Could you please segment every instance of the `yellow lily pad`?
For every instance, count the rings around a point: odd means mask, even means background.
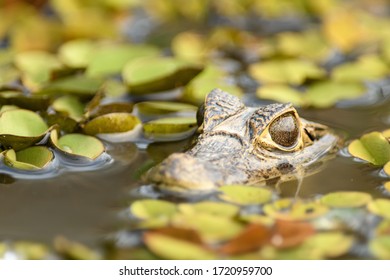
[[[24,170],[37,170],[42,169],[48,166],[54,157],[52,151],[45,147],[41,146],[33,146],[16,152],[12,149],[8,150],[4,152],[4,160],[5,164],[11,167]]]
[[[101,256],[95,251],[80,243],[73,241],[67,239],[61,236],[59,236],[54,239],[54,247],[56,251],[65,257],[74,260],[97,260],[101,259]]]
[[[240,208],[234,205],[221,202],[209,201],[201,201],[203,202],[191,203],[182,203],[178,205],[178,207],[179,211],[185,214],[193,214],[202,213],[219,216],[228,217],[232,217],[236,216],[239,212]]]
[[[383,169],[386,174],[390,176],[390,161],[388,162],[384,165]]]
[[[349,144],[348,149],[349,153],[354,156],[369,162],[375,165],[383,165],[390,161],[390,144],[384,136],[379,132],[372,132],[362,136],[361,138],[353,141]]]
[[[285,60],[274,60],[252,64],[249,68],[249,72],[254,78],[262,83],[266,84],[273,83],[287,83],[293,85],[300,85],[304,83],[307,79],[319,79],[325,77],[325,70],[317,66],[313,63],[309,61],[294,59],[287,59]]]
[[[144,58],[133,60],[126,64],[122,72],[123,78],[129,88],[130,93],[135,95],[140,94],[159,92],[176,88],[185,85],[198,74],[203,70],[203,67],[196,64],[173,58],[163,57],[159,58]]]
[[[92,56],[93,56],[93,51],[96,46],[92,40],[84,39],[78,39],[76,40],[69,41],[62,44],[58,51],[58,55],[60,59],[63,63],[69,67],[76,68],[86,68],[88,65]]]
[[[368,210],[372,213],[385,218],[388,219],[390,219],[390,200],[388,199],[384,199],[380,198],[372,201],[367,205]]]
[[[352,236],[339,232],[320,232],[322,233],[317,233],[306,240],[304,244],[306,246],[311,247],[316,250],[318,250],[323,258],[333,258],[341,256],[347,253],[351,248],[354,242],[354,238]]]
[[[293,105],[301,107],[306,105],[304,93],[297,90],[287,85],[277,84],[268,84],[258,88],[256,92],[257,97],[264,99],[268,99],[276,101],[282,103],[287,103],[291,102]]]
[[[130,208],[130,212],[136,217],[140,219],[149,219],[163,217],[172,217],[177,211],[176,205],[170,202],[161,200],[144,199],[133,202]]]
[[[241,205],[263,204],[271,200],[272,196],[272,191],[266,188],[260,187],[255,187],[239,185],[228,185],[218,188],[221,193],[219,196],[221,199]]]
[[[162,234],[154,233],[146,233],[144,236],[144,242],[150,251],[151,250],[154,254],[164,259],[177,260],[199,260],[216,259],[215,254],[197,244],[190,242],[167,236]]]
[[[113,133],[120,133],[130,131],[134,129],[138,125],[142,122],[135,116],[129,113],[110,113],[103,115],[99,116],[91,120],[84,125],[83,130],[86,134],[91,135]]]
[[[390,258],[390,236],[378,236],[380,237],[373,238],[369,243],[369,247],[370,251],[373,255],[379,259],[385,260],[389,260]]]
[[[335,192],[324,195],[321,199],[321,203],[322,203],[327,206],[333,208],[349,208],[360,207],[364,206],[369,203],[372,199],[371,195],[367,193],[352,191],[338,191],[340,192]]]
[[[50,136],[50,140],[55,147],[64,153],[68,155],[85,157],[89,159],[93,160],[100,156],[105,150],[103,143],[95,137],[82,134],[75,133],[71,134],[67,134],[63,136],[58,139],[58,134],[56,130],[53,130]]]
[[[48,246],[45,245],[40,243],[24,241],[18,241],[13,244],[13,248],[17,254],[22,256],[23,259],[34,260],[40,260],[44,259],[49,256],[50,251],[48,247]]]
[[[304,201],[285,198],[286,199],[281,199],[271,203],[264,205],[263,210],[266,215],[272,217],[276,219],[287,220],[295,221],[308,220],[314,219],[324,215],[329,211],[328,207],[319,203],[315,201]]]

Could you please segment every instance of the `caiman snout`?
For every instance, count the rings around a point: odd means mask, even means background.
[[[223,181],[221,172],[209,162],[205,162],[188,154],[182,153],[175,153],[171,155],[160,164],[148,171],[147,176],[148,181],[155,183],[163,190],[166,185],[169,189],[174,191],[176,189],[181,190],[186,189],[190,191],[204,191],[215,190]]]

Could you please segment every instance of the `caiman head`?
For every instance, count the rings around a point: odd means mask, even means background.
[[[171,155],[158,165],[152,168],[146,175],[146,179],[160,188],[172,191],[211,191],[222,185],[233,184],[257,184],[266,180],[280,178],[286,180],[299,174],[336,147],[339,138],[330,132],[326,126],[300,118],[294,107],[290,104],[273,104],[260,107],[246,107],[238,98],[219,89],[215,89],[206,96],[205,101],[199,112],[202,120],[199,129],[200,135],[195,145],[184,153],[175,153]]]

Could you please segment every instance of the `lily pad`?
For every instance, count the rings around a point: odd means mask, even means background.
[[[178,207],[179,211],[185,214],[189,214],[204,213],[212,215],[228,217],[232,217],[236,216],[239,212],[240,208],[234,205],[220,202],[208,201],[201,201],[203,202],[191,203],[183,203],[178,205]]]
[[[372,254],[379,259],[385,260],[389,260],[390,258],[390,236],[380,236],[373,239],[369,242],[369,248]]]
[[[295,221],[309,220],[317,218],[324,215],[329,211],[328,207],[319,203],[315,201],[304,201],[285,198],[276,201],[272,203],[266,204],[263,208],[264,213],[269,216],[278,219],[282,220]]]
[[[17,254],[22,256],[23,259],[34,260],[40,260],[44,259],[49,256],[50,251],[48,247],[48,246],[45,245],[40,243],[24,241],[17,241],[13,246],[13,248]]]
[[[321,232],[314,235],[308,238],[305,242],[305,246],[311,247],[319,251],[323,258],[333,258],[341,256],[347,253],[351,248],[354,242],[354,238],[341,232]]]
[[[259,187],[255,187],[239,185],[228,185],[220,187],[219,190],[221,193],[219,196],[221,199],[241,205],[263,204],[271,200],[272,196],[272,191],[266,188]]]
[[[69,41],[65,43],[59,48],[58,55],[60,59],[63,63],[69,67],[76,68],[86,68],[88,65],[92,56],[93,56],[93,51],[96,45],[93,41],[86,39],[78,39],[76,40]]]
[[[170,118],[163,118],[147,122],[147,123],[143,124],[143,130],[146,137],[154,139],[161,139],[180,138],[184,138],[192,134],[195,130],[197,126],[196,117],[172,117]]]
[[[386,199],[382,199],[381,198],[371,201],[367,206],[368,210],[372,213],[385,218],[388,219],[390,219],[390,200]]]
[[[263,215],[259,214],[243,214],[245,215],[240,215],[239,219],[242,221],[252,224],[260,224],[265,226],[270,227],[273,225],[274,225],[275,221],[273,218]]]
[[[50,164],[54,157],[52,151],[45,147],[41,146],[33,146],[16,152],[12,149],[4,152],[4,160],[5,164],[11,167],[24,170],[37,170],[42,169],[46,167]]]
[[[131,114],[127,113],[111,113],[109,114],[101,115],[87,122],[83,128],[83,131],[87,134],[91,135],[113,133],[118,133],[127,132],[132,130],[141,123],[139,119],[135,116]]]
[[[160,257],[164,259],[185,260],[200,260],[215,259],[216,257],[214,253],[206,249],[199,245],[186,241],[175,238],[170,237],[162,234],[154,233],[146,233],[143,238],[144,242],[149,249],[155,254]]]
[[[54,243],[54,247],[56,251],[67,258],[74,260],[96,260],[101,259],[101,256],[95,251],[80,243],[73,241],[67,239],[61,236],[59,236],[55,238]]]
[[[109,45],[105,46],[103,45],[94,51],[89,63],[86,71],[86,75],[92,77],[97,77],[106,76],[114,74],[119,74],[125,65],[131,61],[143,57],[157,57],[160,51],[156,47],[148,45],[128,45],[124,44],[122,45]]]
[[[177,211],[176,205],[170,202],[161,200],[144,199],[133,202],[130,208],[131,213],[136,217],[140,219],[148,219],[162,217],[172,217]]]
[[[89,159],[93,160],[100,156],[105,150],[105,148],[102,142],[96,138],[91,136],[76,133],[72,134],[68,134],[63,136],[58,139],[58,134],[56,130],[53,130],[51,133],[50,138],[53,145],[58,149],[64,153],[69,155],[85,157]]]
[[[345,192],[340,191],[338,192],[334,192],[326,195],[321,198],[321,203],[322,203],[327,206],[333,208],[349,208],[360,207],[364,206],[369,203],[372,199],[372,197],[370,194],[362,192],[349,191],[345,191]]]
[[[49,128],[40,116],[34,112],[28,110],[20,109],[16,109],[3,112],[0,116],[0,142],[3,146],[12,148],[16,150],[19,150],[29,146],[42,140]]]
[[[325,70],[317,66],[313,63],[309,61],[294,59],[288,59],[284,60],[274,60],[252,64],[249,68],[250,75],[260,82],[265,84],[272,83],[285,83],[293,85],[300,85],[304,83],[307,79],[319,79],[325,77]]]
[[[183,228],[187,228],[192,229],[198,232],[203,239],[211,243],[225,241],[230,239],[238,235],[245,227],[240,223],[227,217],[213,215],[202,213],[196,213],[194,214],[178,214],[173,217],[171,222],[173,226]]]
[[[304,92],[301,92],[287,85],[277,84],[270,84],[259,87],[256,92],[257,97],[265,99],[270,99],[282,103],[286,103],[290,102],[297,106],[303,107],[302,106],[306,105],[305,97],[304,96]]]
[[[104,115],[112,113],[131,113],[133,110],[133,104],[128,102],[119,102],[117,103],[112,103],[101,105],[94,109],[90,113],[91,116],[95,117]]]
[[[174,113],[181,112],[194,112],[198,111],[196,106],[184,103],[173,102],[163,101],[144,101],[146,102],[141,102],[136,104],[135,106],[137,109],[139,113],[146,115],[161,115]]]
[[[165,58],[145,58],[133,60],[125,65],[122,74],[125,81],[129,88],[130,93],[135,95],[140,94],[159,92],[176,88],[185,85],[198,74],[202,71],[202,67],[198,65],[174,58],[163,57]]]
[[[52,104],[53,109],[59,112],[65,113],[66,115],[75,120],[78,121],[83,117],[85,107],[83,103],[81,103],[79,99],[76,97],[67,95],[57,98]]]
[[[372,132],[362,136],[361,138],[353,141],[349,144],[348,149],[349,153],[354,156],[369,162],[375,165],[383,165],[389,161],[390,161],[390,144],[384,136],[379,132]]]
[[[386,163],[383,168],[384,172],[389,176],[390,176],[390,161]]]
[[[0,92],[0,104],[9,105],[14,105],[24,109],[26,109],[34,111],[42,110],[46,110],[50,104],[51,99],[47,96],[24,95],[24,94],[18,91],[4,91]]]

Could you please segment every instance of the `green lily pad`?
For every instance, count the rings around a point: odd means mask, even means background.
[[[86,123],[84,127],[83,126],[83,131],[87,134],[91,135],[113,133],[118,133],[127,132],[132,130],[141,123],[139,119],[135,116],[131,114],[127,113],[109,113],[111,114],[102,115],[95,118]]]
[[[347,83],[345,82],[327,81],[314,83],[313,85],[309,86],[305,94],[305,100],[307,104],[315,107],[322,108],[328,107],[333,105],[337,102],[341,100],[345,100],[352,99],[362,96],[366,90],[363,84],[356,82],[351,82]]]
[[[11,167],[24,170],[37,170],[45,168],[53,160],[54,156],[51,150],[45,147],[41,146],[33,146],[16,152],[12,149],[8,150],[4,152],[4,160],[5,164]]]
[[[24,241],[18,241],[13,244],[13,248],[17,254],[22,256],[23,259],[34,260],[40,260],[44,259],[48,256],[50,252],[49,247],[45,245],[40,243]]]
[[[266,188],[259,187],[255,187],[239,185],[228,185],[218,188],[221,193],[219,196],[221,199],[241,205],[263,204],[271,200],[272,196],[272,191]]]
[[[125,65],[122,74],[125,81],[129,88],[130,93],[135,95],[140,94],[159,92],[176,88],[185,85],[198,74],[202,71],[202,67],[198,65],[173,58],[163,57],[159,58],[145,58],[133,60]]]
[[[375,165],[383,165],[390,161],[390,144],[384,136],[379,132],[372,132],[362,136],[361,138],[353,141],[349,144],[348,149],[349,153],[354,156],[369,162]]]
[[[227,217],[220,216],[203,213],[197,213],[193,214],[178,214],[174,215],[171,221],[172,225],[176,227],[193,229],[198,232],[203,239],[211,243],[216,242],[225,241],[230,239],[238,235],[243,229],[244,225],[238,222]]]
[[[389,260],[390,258],[390,236],[380,236],[373,239],[369,242],[369,248],[371,252],[376,258],[384,260]]]
[[[20,108],[14,105],[4,105],[2,106],[1,106],[0,110],[0,114],[7,111],[13,110],[20,109]]]
[[[59,79],[58,79],[50,83],[39,91],[34,94],[43,95],[51,95],[72,94],[82,96],[90,97],[94,95],[99,89],[103,83],[102,79],[93,78],[82,76],[71,76]]]
[[[314,219],[324,215],[329,211],[328,207],[319,203],[315,201],[304,201],[285,198],[286,199],[281,199],[271,203],[267,204],[262,208],[265,214],[276,219],[293,221],[308,220]]]
[[[306,103],[304,97],[304,93],[297,90],[287,85],[277,84],[270,84],[259,87],[256,92],[257,97],[264,99],[268,99],[276,101],[282,103],[286,103],[291,102],[293,105],[303,107]]]
[[[16,150],[19,150],[32,145],[42,140],[45,135],[49,129],[47,125],[39,115],[34,112],[28,110],[20,109],[16,109],[3,112],[0,116],[0,142],[3,146],[12,148]]]
[[[347,253],[351,248],[354,242],[354,238],[352,236],[339,232],[321,232],[314,235],[308,238],[305,242],[305,246],[311,247],[319,251],[323,258],[333,258],[341,256]]]
[[[360,207],[364,206],[369,203],[372,199],[372,197],[370,194],[362,192],[348,191],[338,191],[340,192],[335,192],[325,195],[321,198],[321,203],[322,203],[327,206],[333,208],[349,208]]]
[[[368,210],[372,213],[385,218],[388,219],[390,219],[390,200],[386,199],[382,199],[381,198],[371,201],[367,206]]]
[[[319,79],[325,77],[325,70],[317,66],[313,63],[309,61],[302,60],[296,59],[288,59],[284,60],[274,60],[252,64],[249,68],[249,72],[254,78],[262,83],[268,84],[269,83],[287,83],[293,85],[300,85],[304,83],[307,79]]]
[[[74,119],[64,114],[60,113],[43,113],[43,115],[46,121],[49,126],[54,126],[61,131],[65,133],[73,133],[78,127],[78,122]]]
[[[340,65],[336,67],[332,70],[332,79],[335,81],[344,82],[365,81],[369,80],[382,79],[390,72],[386,64],[378,55],[373,55],[371,54],[360,57],[357,62],[345,63]]]
[[[160,51],[156,47],[148,45],[124,45],[115,45],[101,46],[96,50],[94,51],[87,68],[86,73],[87,76],[94,77],[106,76],[114,74],[119,74],[125,65],[131,61],[138,58],[147,57],[157,57]]]
[[[16,55],[14,61],[17,68],[21,70],[24,75],[24,81],[27,86],[33,89],[37,89],[50,80],[50,76],[52,71],[61,67],[62,66],[60,62],[55,55],[46,52],[40,51],[30,51],[26,52],[23,52]]]
[[[186,112],[191,111],[189,112],[194,112],[198,111],[196,106],[184,103],[173,102],[163,101],[144,101],[146,102],[141,102],[136,104],[135,106],[137,109],[139,113],[146,115],[161,115],[174,113],[181,112]]]
[[[81,103],[79,99],[74,96],[66,95],[56,99],[52,104],[53,109],[57,111],[65,114],[71,118],[77,121],[81,120],[83,116],[85,107],[83,103]]]
[[[148,219],[162,217],[172,217],[177,211],[176,205],[170,202],[161,200],[144,199],[133,202],[130,208],[131,213],[136,217],[140,219]]]
[[[318,260],[323,258],[320,251],[312,247],[306,246],[302,243],[301,245],[294,247],[283,249],[278,249],[272,246],[265,246],[260,250],[259,254],[261,259],[280,260]]]
[[[105,150],[103,143],[95,137],[76,133],[63,136],[58,139],[58,134],[56,130],[53,130],[51,133],[50,138],[53,145],[58,149],[66,154],[74,156],[80,156],[88,158],[93,160],[100,156]]]
[[[1,92],[0,93],[0,104],[9,105],[14,105],[19,107],[22,108],[34,111],[42,110],[46,110],[50,104],[50,98],[47,96],[37,96],[33,95],[28,96],[18,91],[3,91]]]
[[[208,201],[201,201],[203,202],[191,203],[183,203],[178,205],[178,207],[179,211],[185,214],[191,214],[202,213],[219,216],[228,217],[232,217],[236,216],[239,212],[240,208],[234,205],[220,202]]]
[[[162,139],[168,138],[167,139],[176,137],[191,135],[195,130],[197,126],[196,117],[172,117],[170,118],[163,118],[147,122],[147,123],[143,124],[143,130],[146,137],[151,138],[157,139],[164,138]]]
[[[101,105],[94,109],[90,113],[91,116],[95,117],[104,115],[112,113],[131,113],[133,110],[133,105],[132,103],[124,102],[119,102],[117,103],[111,103],[103,105]]]
[[[194,243],[170,237],[162,234],[154,233],[146,233],[143,238],[144,242],[149,249],[155,254],[160,257],[164,259],[185,260],[201,260],[214,259],[216,258],[215,254],[206,249],[199,245]]]
[[[86,39],[78,39],[76,40],[69,41],[65,43],[59,48],[58,55],[60,59],[63,63],[69,67],[76,68],[86,68],[88,65],[92,56],[93,56],[93,51],[96,45],[93,41]]]
[[[69,259],[76,260],[97,260],[101,259],[101,256],[95,251],[82,244],[77,242],[71,241],[61,236],[59,236],[55,238],[54,243],[54,247],[57,252],[65,257]]]
[[[0,65],[0,89],[4,88],[8,88],[16,81],[20,78],[20,73],[18,69],[11,65]]]

